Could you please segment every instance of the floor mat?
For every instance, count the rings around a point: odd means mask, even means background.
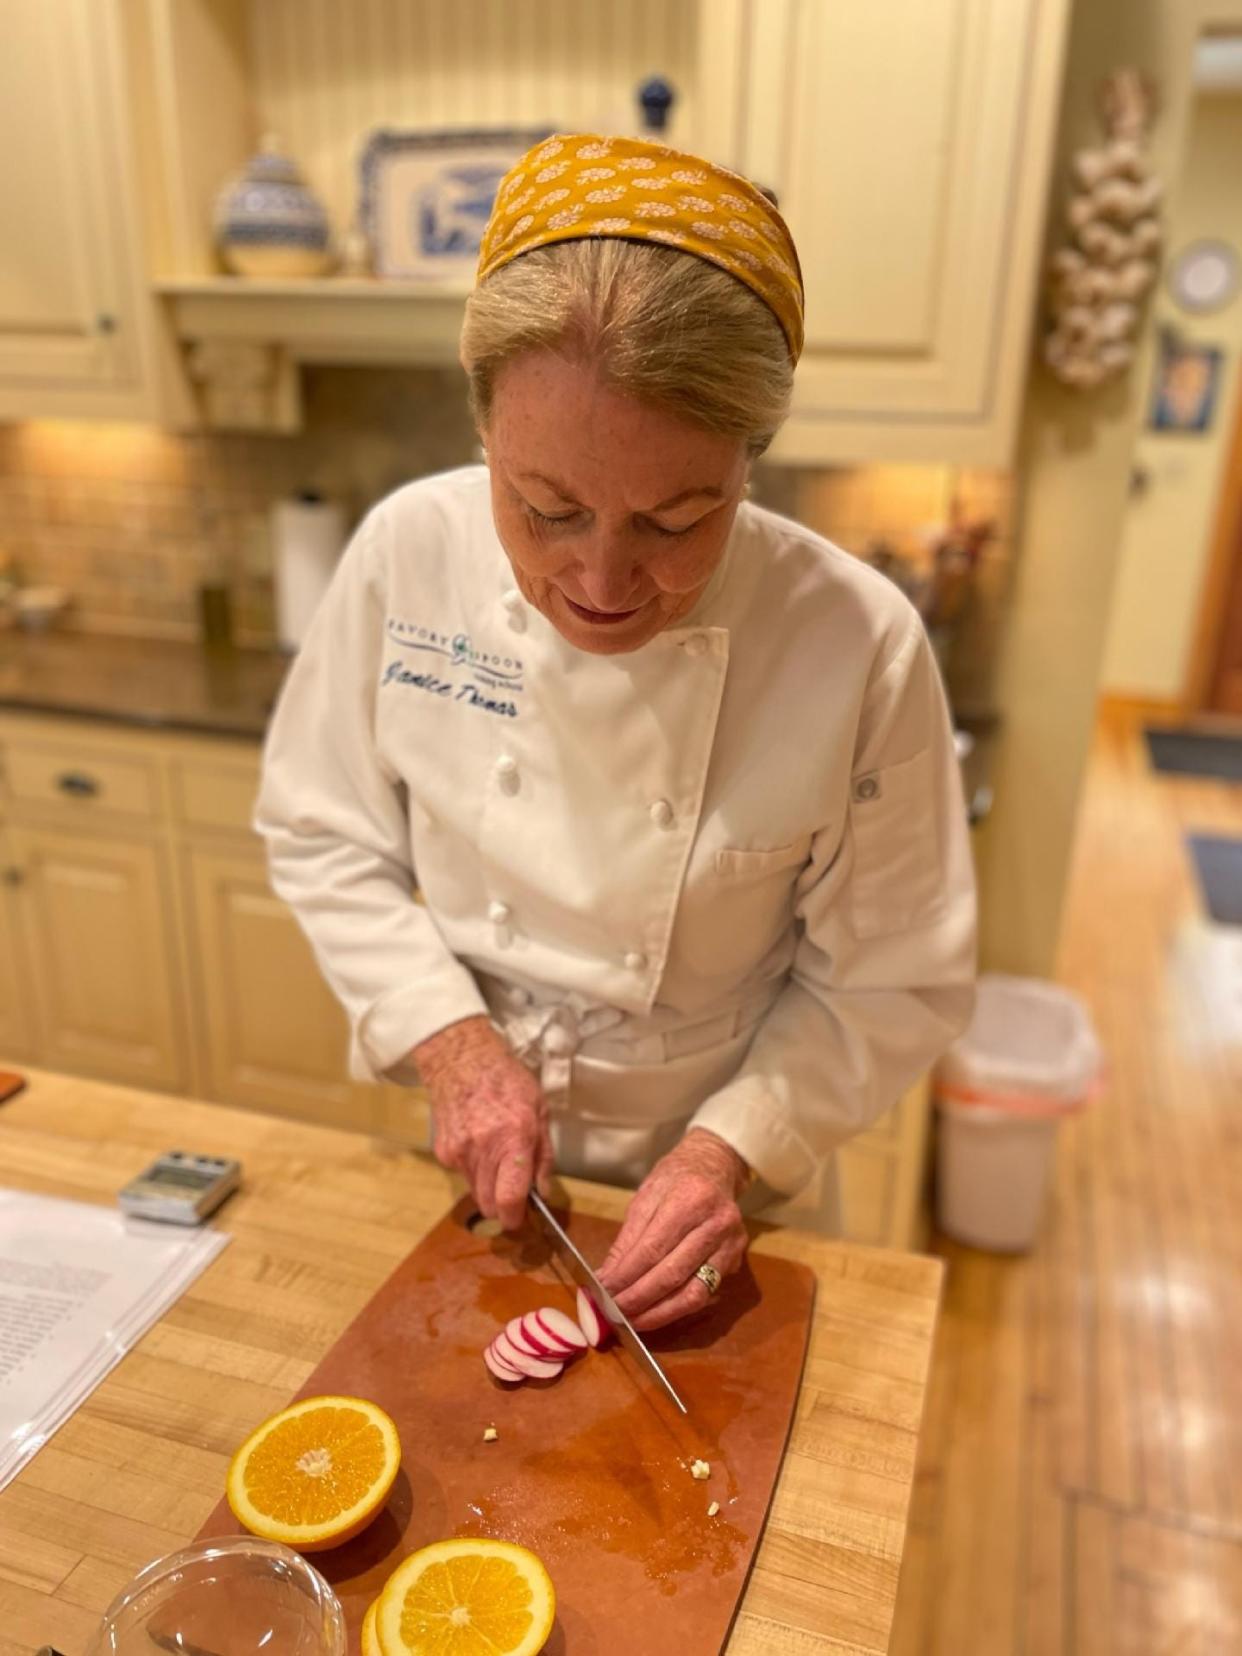
[[[1155,769],[1162,772],[1197,775],[1242,782],[1242,736],[1228,735],[1173,729],[1147,727],[1145,734],[1151,761]]]
[[[1190,835],[1188,842],[1196,868],[1206,907],[1213,920],[1223,924],[1242,925],[1242,840],[1203,835]]]

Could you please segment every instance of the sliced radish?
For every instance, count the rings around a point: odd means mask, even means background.
[[[505,1355],[499,1348],[497,1335],[493,1340],[488,1348],[501,1365],[509,1368],[520,1374],[522,1372],[511,1358]]]
[[[543,1324],[539,1312],[529,1312],[520,1319],[523,1338],[528,1345],[539,1347],[541,1354],[551,1360],[562,1361],[577,1354],[577,1350],[552,1332]]]
[[[527,1377],[541,1379],[551,1379],[559,1375],[564,1365],[560,1361],[535,1358],[522,1351],[511,1342],[502,1332],[492,1343],[493,1354],[510,1367]]]
[[[565,1354],[564,1349],[555,1345],[546,1337],[541,1339],[527,1327],[527,1323],[534,1318],[514,1317],[503,1330],[507,1337],[517,1349],[537,1358],[547,1360],[560,1361]]]
[[[527,1378],[526,1374],[511,1361],[506,1358],[496,1349],[495,1342],[488,1349],[490,1360],[489,1366],[494,1365],[501,1371],[505,1379],[521,1381]]]
[[[540,1309],[536,1314],[537,1323],[554,1342],[558,1342],[572,1352],[580,1352],[587,1349],[588,1341],[586,1336],[578,1325],[567,1315],[558,1309],[545,1307]]]
[[[572,1347],[551,1332],[537,1313],[529,1313],[524,1321],[528,1332],[528,1337],[547,1347],[553,1360],[565,1361],[579,1355],[581,1348]]]
[[[612,1331],[610,1326],[599,1310],[593,1297],[584,1288],[579,1288],[577,1295],[577,1311],[578,1321],[584,1335],[592,1348],[597,1348],[604,1344],[610,1336]]]
[[[483,1359],[489,1371],[496,1378],[506,1384],[514,1384],[519,1383],[525,1378],[520,1372],[501,1360],[490,1346],[483,1352]]]

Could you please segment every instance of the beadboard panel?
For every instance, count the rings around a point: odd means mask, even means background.
[[[252,0],[248,21],[255,114],[298,159],[338,227],[351,223],[356,199],[357,157],[367,135],[380,125],[413,128],[513,125],[625,130],[636,125],[635,86],[655,71],[668,76],[678,93],[671,133],[678,142],[693,142],[695,61],[700,0],[350,0]]]

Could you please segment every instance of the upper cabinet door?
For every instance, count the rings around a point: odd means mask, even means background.
[[[0,418],[84,414],[119,415],[143,413],[137,279],[140,262],[125,139],[119,119],[121,67],[114,0],[8,0],[4,14],[4,50],[0,54],[0,150],[7,162],[0,172],[0,222],[4,227],[4,256],[0,263]]]
[[[797,378],[793,416],[773,455],[791,460],[918,458],[1004,462],[1009,459],[1028,354],[1065,30],[1064,0],[749,0],[737,15],[744,42],[736,77],[735,161],[752,179],[775,188],[800,250],[807,295],[807,344]]]

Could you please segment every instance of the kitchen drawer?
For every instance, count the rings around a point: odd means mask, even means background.
[[[257,766],[213,764],[207,759],[176,761],[173,770],[173,800],[177,818],[184,826],[210,830],[249,833],[260,778]]]
[[[13,807],[55,811],[66,820],[81,821],[97,818],[153,821],[159,813],[159,776],[155,761],[80,745],[11,738],[3,744],[3,766],[7,799]]]

